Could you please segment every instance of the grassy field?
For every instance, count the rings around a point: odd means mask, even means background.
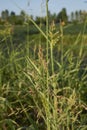
[[[48,19],[44,31],[33,21],[34,25],[30,26],[29,25],[25,26],[12,26],[0,27],[0,87],[0,130],[87,130],[87,35],[87,30],[85,25],[85,31],[83,24],[72,25],[68,25],[64,27],[61,26],[57,28],[57,25],[51,24],[48,30]],[[13,27],[13,32],[7,31],[12,29]]]

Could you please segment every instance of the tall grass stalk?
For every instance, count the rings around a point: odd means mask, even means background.
[[[64,55],[63,48],[64,50],[63,46],[64,42],[63,41],[63,27],[61,21],[60,22],[60,27],[61,39],[60,45],[61,51],[61,67],[62,65],[61,70],[61,75],[62,85],[63,87],[63,73],[64,69],[63,71],[64,65],[63,61],[64,57]]]
[[[60,22],[60,30],[61,36],[61,40],[60,45],[61,43],[61,64],[63,67],[63,42],[64,44],[63,39],[63,27],[61,23],[61,20]]]
[[[53,21],[50,28],[49,32],[50,44],[50,52],[51,66],[51,76],[54,76],[55,75],[54,68],[54,57],[53,50],[56,43],[57,45],[58,39],[58,33],[55,32],[55,25],[54,21]],[[53,81],[52,85],[53,89],[53,105],[52,103],[53,107],[52,105],[53,109],[53,124],[52,129],[58,130],[56,129],[58,129],[57,126],[57,122],[58,124],[57,120],[58,116],[57,111],[58,107],[57,98],[57,90],[58,88],[56,86],[56,82],[54,80],[55,78],[52,79]]]
[[[47,88],[47,94],[48,92],[47,96],[48,100],[47,98],[48,102],[50,101],[49,97],[50,99],[49,94],[49,84],[48,80],[49,76],[48,63],[48,39],[49,29],[49,25],[48,12],[48,0],[46,0],[46,37],[47,35],[46,43],[47,55],[46,53],[47,57],[46,55],[47,59],[47,84],[46,82]],[[51,130],[50,123],[50,111],[47,112],[46,110],[47,125],[47,129],[50,130]],[[48,105],[48,111],[49,109],[49,103]]]
[[[48,16],[49,18],[48,13],[48,0],[46,0],[46,35],[47,37],[46,41],[47,49],[46,47],[47,51],[47,64],[48,62],[48,43],[49,39],[48,41],[49,37],[48,39],[49,33],[49,20]]]

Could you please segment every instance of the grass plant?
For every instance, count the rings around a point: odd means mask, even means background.
[[[87,105],[86,96],[87,88],[86,90],[87,82],[87,68],[84,63],[84,59],[87,55],[84,52],[84,38],[79,34],[73,44],[68,47],[64,43],[63,29],[62,25],[57,32],[54,21],[51,25],[49,25],[48,12],[48,0],[46,0],[46,32],[43,31],[30,17],[26,15],[26,16],[40,32],[43,37],[45,38],[45,42],[42,41],[41,45],[38,44],[37,41],[30,39],[30,34],[27,38],[26,44],[15,46],[13,42],[13,35],[10,34],[10,37],[8,37],[8,34],[3,35],[3,41],[0,45],[1,46],[0,51],[0,94],[1,92],[0,99],[0,130],[87,130]],[[32,46],[34,42],[35,48],[31,50]],[[9,39],[9,44],[6,43]],[[78,51],[74,48],[77,47]],[[43,44],[45,43],[45,47]],[[3,44],[4,41],[4,46]]]

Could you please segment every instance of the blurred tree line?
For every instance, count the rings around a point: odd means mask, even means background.
[[[73,23],[75,23],[75,24],[79,22],[83,22],[85,21],[87,16],[87,12],[85,11],[79,10],[81,11],[70,12],[72,13],[68,16],[66,8],[63,8],[58,14],[56,13],[52,14],[49,10],[48,14],[49,18],[49,23],[51,23],[54,19],[55,24],[56,23],[64,22],[62,23],[66,24],[70,22]],[[13,11],[9,12],[9,10],[5,9],[7,10],[5,10],[1,12],[0,23],[2,25],[6,23],[7,22],[11,24],[18,25],[22,25],[26,22],[30,22],[28,23],[32,24],[27,18],[25,12],[22,10],[19,15],[15,15],[17,14]],[[46,24],[46,16],[43,17],[37,16],[36,17],[34,20],[33,16],[29,16],[38,24],[43,23],[41,24]]]
[[[25,19],[25,12],[23,11],[21,11],[19,15],[15,15],[17,14],[13,11],[12,10],[10,14],[9,11],[7,9],[1,12],[0,24],[2,24],[2,25],[6,23],[15,24],[15,25],[19,24],[22,25],[24,23]]]

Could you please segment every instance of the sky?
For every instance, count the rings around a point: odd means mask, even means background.
[[[34,16],[44,16],[46,11],[45,6],[45,4],[46,0],[0,0],[0,12],[1,14],[2,10],[8,9],[10,13],[12,11],[13,11],[17,14],[18,14],[22,11],[20,10],[25,10],[25,12],[31,15],[32,14]],[[49,0],[49,9],[51,13],[58,13],[60,12],[62,8],[66,8],[68,16],[72,11],[81,10],[86,10],[87,12],[87,3],[85,1],[87,0]]]

